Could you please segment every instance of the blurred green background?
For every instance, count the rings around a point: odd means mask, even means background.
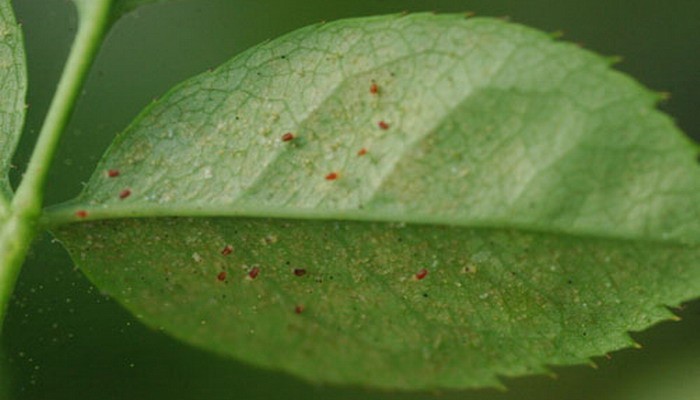
[[[0,363],[0,398],[29,399],[498,399],[700,399],[700,302],[693,302],[677,312],[684,318],[681,323],[666,323],[633,336],[645,346],[643,350],[627,350],[596,360],[597,370],[587,366],[553,368],[559,378],[541,377],[506,379],[509,392],[492,390],[410,394],[311,385],[282,373],[261,370],[189,347],[158,332],[150,331],[92,286],[72,265],[65,252],[47,235],[38,240],[22,273],[2,337],[4,356]],[[700,2],[696,0],[599,0],[577,1],[545,0],[192,0],[145,7],[116,24],[98,58],[61,147],[49,183],[47,203],[53,204],[75,196],[110,142],[144,106],[179,81],[217,65],[254,44],[311,23],[347,17],[407,11],[474,12],[480,15],[503,16],[548,31],[563,31],[565,40],[576,42],[605,55],[621,55],[625,61],[617,67],[655,90],[671,92],[671,100],[662,105],[688,134],[700,140]],[[17,16],[24,26],[29,63],[29,116],[11,177],[17,182],[57,82],[76,27],[76,17],[70,0],[13,0]]]

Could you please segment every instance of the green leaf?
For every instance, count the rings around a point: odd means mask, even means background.
[[[9,201],[12,192],[8,177],[12,156],[22,131],[25,112],[25,96],[27,87],[26,64],[22,35],[20,26],[16,23],[10,2],[10,0],[0,0],[0,137],[0,215],[6,214]]]
[[[612,69],[603,58],[529,28],[492,19],[420,14],[369,18],[311,26],[245,52],[219,68],[185,82],[150,107],[116,140],[78,200],[50,211],[47,223],[88,222],[60,227],[56,232],[80,267],[101,288],[149,324],[190,343],[262,366],[279,368],[313,381],[408,389],[498,386],[498,377],[546,372],[545,365],[584,363],[588,358],[634,344],[627,334],[673,316],[663,305],[675,305],[700,294],[700,173],[692,143],[653,107],[658,96]]]
[[[159,3],[171,1],[176,1],[174,0],[114,0],[113,9],[113,14],[117,18],[124,14],[134,10],[142,6],[151,4],[155,3]]]

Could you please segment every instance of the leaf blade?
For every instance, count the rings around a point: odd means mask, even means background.
[[[0,132],[2,136],[0,140],[0,194],[6,202],[0,202],[2,206],[7,207],[12,194],[12,190],[8,175],[11,165],[12,156],[22,131],[25,114],[25,99],[27,86],[26,67],[26,62],[21,29],[17,23],[9,0],[1,0],[0,5],[0,87],[2,87],[2,95],[0,99]]]
[[[659,304],[676,303],[697,293],[698,268],[683,268],[697,260],[698,246],[687,246],[563,237],[549,234],[512,231],[366,223],[273,220],[127,219],[75,225],[61,234],[76,262],[101,289],[117,297],[144,322],[188,342],[265,367],[285,370],[312,381],[407,389],[460,388],[498,385],[497,377],[546,372],[543,365],[586,363],[588,357],[635,344],[625,333],[673,316]],[[228,243],[234,244],[231,257],[220,254]],[[177,231],[185,238],[171,240],[166,232]],[[424,267],[429,273],[420,281],[414,276]],[[248,277],[252,267],[260,270],[255,280]],[[692,286],[677,284],[683,281],[695,282]],[[294,311],[298,305],[304,307],[300,315]],[[226,273],[224,282],[218,279],[222,271]],[[293,271],[304,269],[302,277]]]
[[[374,56],[355,49],[356,54],[343,55],[348,58],[354,57],[368,64],[357,67],[362,71],[370,69],[370,76],[366,76],[363,87],[354,76],[346,82],[343,71],[333,72],[328,79],[315,82],[316,78],[291,83],[287,81],[288,69],[274,65],[249,72],[249,65],[286,63],[290,58],[281,58],[310,32],[316,31],[327,36],[325,45],[328,52],[337,45],[338,40],[333,29],[321,27],[308,28],[281,39],[282,43],[275,43],[258,48],[239,57],[219,69],[187,82],[171,93],[163,101],[156,104],[116,141],[113,154],[97,168],[103,170],[94,176],[83,195],[87,200],[96,204],[109,205],[111,210],[119,210],[121,206],[136,202],[139,208],[147,206],[157,210],[160,202],[168,208],[194,206],[210,207],[219,210],[232,210],[243,214],[249,209],[316,210],[328,211],[330,218],[337,211],[356,211],[363,205],[362,215],[407,214],[419,214],[431,223],[430,217],[437,216],[446,219],[457,219],[465,224],[484,221],[483,215],[489,216],[484,222],[498,220],[537,227],[537,221],[544,219],[548,229],[552,229],[551,209],[561,210],[556,227],[564,231],[573,224],[573,231],[595,232],[605,230],[624,236],[645,236],[639,225],[652,224],[655,209],[643,209],[637,213],[641,219],[635,220],[624,208],[630,206],[624,202],[609,213],[622,216],[616,221],[608,222],[598,220],[577,222],[577,209],[566,205],[579,192],[589,192],[593,205],[583,206],[593,209],[606,205],[606,198],[612,186],[634,193],[655,188],[660,185],[657,170],[666,170],[673,174],[679,162],[689,173],[664,182],[663,191],[650,200],[660,203],[659,208],[663,211],[672,208],[695,210],[693,205],[698,198],[697,191],[698,182],[694,159],[695,151],[667,117],[653,111],[654,95],[628,78],[609,70],[604,60],[570,45],[551,42],[545,35],[529,29],[512,27],[511,37],[526,36],[513,44],[504,39],[496,45],[509,47],[499,60],[489,60],[494,66],[482,66],[489,58],[488,52],[476,52],[471,57],[478,60],[464,68],[484,70],[478,78],[490,87],[495,86],[496,94],[489,93],[468,97],[474,92],[468,87],[453,91],[454,115],[459,116],[465,111],[459,107],[466,94],[466,109],[472,109],[475,128],[460,137],[437,132],[443,125],[432,131],[426,125],[435,120],[451,125],[457,125],[440,106],[431,106],[439,109],[419,112],[418,108],[439,103],[437,96],[445,95],[443,88],[431,87],[436,93],[430,98],[427,91],[416,109],[402,110],[401,118],[391,117],[399,98],[417,94],[412,92],[394,94],[395,98],[389,98],[386,92],[392,89],[387,82],[383,99],[374,99],[368,92],[370,82],[381,73],[389,77],[396,70],[375,72],[374,68],[396,58],[405,65],[405,53],[428,51],[422,48],[432,48],[434,39],[450,34],[449,29],[439,30],[417,50],[405,49],[395,55],[377,55],[378,60],[366,60]],[[619,92],[613,100],[620,104],[611,112],[605,112],[600,121],[588,124],[595,125],[615,118],[614,112],[625,113],[621,121],[626,122],[640,114],[646,119],[628,129],[614,127],[591,132],[591,127],[574,125],[584,125],[582,111],[578,111],[558,95],[558,81],[553,78],[552,68],[536,72],[534,77],[527,77],[522,87],[511,87],[509,82],[518,72],[501,71],[502,79],[490,77],[508,57],[515,57],[511,50],[529,40],[545,40],[549,45],[546,50],[566,59],[569,64],[589,62],[593,79],[587,76],[570,82],[570,92],[582,91],[587,79],[596,82],[588,90],[586,101],[593,104],[612,94],[599,91],[598,86],[615,86]],[[462,188],[479,187],[480,191],[472,191],[465,193],[443,190],[443,204],[435,205],[432,200],[417,194],[442,188],[430,187],[431,183],[440,181],[419,179],[428,175],[426,167],[436,165],[436,160],[430,158],[423,160],[418,157],[455,157],[461,154],[445,154],[448,150],[470,148],[492,152],[499,145],[498,140],[515,142],[510,146],[488,158],[478,154],[467,155],[470,159],[442,164],[457,168],[457,172],[440,171],[450,179],[457,180]],[[494,109],[504,115],[514,115],[533,102],[532,96],[519,96],[516,90],[545,91],[542,86],[547,78],[551,81],[548,85],[555,99],[544,99],[525,111],[535,114],[526,136],[512,129],[513,118],[500,121],[495,118],[481,122],[476,118],[480,115],[498,115]],[[562,173],[549,166],[559,161],[571,161],[554,167],[560,167],[568,172],[582,164],[582,160],[567,156],[578,140],[589,140],[579,145],[598,148],[609,153],[599,157],[591,151],[581,156],[594,167],[601,165],[594,178],[607,174],[603,183],[597,183],[584,172]],[[543,183],[533,184],[535,188],[557,185],[566,188],[566,180],[577,175],[591,180],[576,183],[581,187],[557,191],[556,203],[551,200],[553,191],[541,189],[532,194],[516,198],[528,190],[525,186],[539,171],[540,164],[551,169],[542,179]],[[683,240],[697,240],[700,229],[695,219],[690,220],[683,215],[677,215],[666,223],[673,227],[651,227],[650,230],[668,230],[668,235],[684,236]],[[430,134],[427,140],[453,140],[426,148],[426,143],[417,142],[415,149],[403,156],[395,150],[413,145],[405,137],[413,133],[400,130],[399,123],[404,123],[422,135]],[[412,20],[407,17],[391,17],[390,22],[370,19],[368,24],[395,30],[428,28],[415,25],[424,17],[429,21],[429,17],[421,16]],[[229,102],[211,116],[196,107],[179,109],[179,104],[184,101],[206,104],[213,108],[225,101]],[[272,88],[262,88],[260,84],[250,82],[255,74],[262,76],[280,73],[279,68],[285,73],[276,82],[271,78],[267,80]],[[337,30],[343,31],[342,42],[361,43],[362,33],[357,30],[345,33],[343,24],[335,24]],[[641,156],[646,156],[644,167],[650,171],[637,172],[637,181],[627,182],[632,163],[640,163]],[[287,144],[279,139],[287,130],[298,131],[300,144]],[[476,19],[474,31],[485,30],[485,40],[497,40],[489,33],[491,20],[482,24],[480,19]],[[302,56],[305,62],[312,64],[322,62],[327,55],[322,51]],[[676,196],[670,199],[685,201],[680,204],[668,204],[662,197],[675,191],[689,192],[687,198]],[[103,171],[109,168],[120,168],[126,174],[117,179],[104,179]],[[395,120],[395,125],[386,134],[375,126],[381,119]],[[198,157],[195,151],[187,152],[179,150],[192,145],[199,152],[216,155],[216,167],[205,156]],[[338,108],[346,105],[342,101],[349,103],[356,101],[352,114],[341,118]],[[323,179],[327,174],[337,170],[341,175],[337,185],[331,185]],[[626,168],[618,171],[615,164],[599,162],[622,156]],[[497,104],[504,95],[497,86],[503,86],[515,95],[505,101],[505,107]],[[180,185],[173,178],[163,177],[163,171],[195,181]],[[648,143],[624,143],[631,137],[639,137],[639,131],[649,132],[644,136]],[[116,195],[127,185],[134,192],[125,202]],[[573,127],[557,138],[559,127],[567,123],[567,119],[574,119]],[[616,148],[605,143],[611,136],[610,129],[618,129]],[[356,152],[365,144],[370,150],[370,158],[355,157]],[[393,89],[400,92],[402,86],[416,86],[410,76],[407,82],[396,82]],[[304,88],[312,88],[301,94],[298,103],[291,101],[294,89],[303,92]],[[436,63],[424,65],[421,72],[426,73],[444,60],[440,57]],[[561,76],[572,74],[579,66],[574,66],[556,73]],[[259,123],[253,117],[262,107],[268,107]],[[324,152],[330,160],[316,160],[314,155]],[[528,160],[522,160],[530,148],[537,152]],[[300,63],[298,74],[295,79],[306,73],[304,63]],[[293,114],[284,114],[280,109],[298,107]],[[218,83],[232,91],[230,95],[224,90],[217,90],[214,86]],[[493,202],[491,198],[512,196],[498,204]],[[179,122],[168,127],[166,114]],[[390,46],[393,36],[382,40],[382,46]],[[237,178],[231,180],[225,170],[235,171]],[[460,57],[450,56],[460,60],[471,56],[468,50]],[[407,212],[401,208],[410,203],[414,209]],[[332,65],[323,67],[330,69],[337,67],[337,61],[331,61]],[[581,132],[588,132],[591,137],[580,139]],[[483,137],[494,131],[495,140]],[[511,165],[498,165],[517,157]],[[343,183],[355,178],[360,184]],[[555,146],[549,146],[549,138],[556,140]],[[344,132],[352,130],[339,138],[336,132]],[[544,132],[536,136],[530,132],[538,130]],[[481,177],[470,171],[484,171]],[[680,227],[687,233],[672,232]],[[523,69],[522,65],[514,65],[511,69]],[[238,102],[246,104],[240,109],[236,109]],[[462,202],[468,202],[471,207],[462,207]],[[547,119],[548,114],[562,117]],[[254,149],[246,154],[242,154],[246,148]],[[304,169],[304,163],[311,164],[310,159],[314,164]],[[427,88],[423,85],[417,89],[424,92]],[[179,152],[177,157],[170,157],[172,152]],[[163,179],[154,178],[153,174],[159,174]],[[305,125],[305,118],[314,121]],[[433,79],[439,78],[440,74],[434,73]],[[517,175],[510,172],[518,167]],[[622,101],[632,97],[629,104]],[[376,106],[374,101],[385,103]],[[457,22],[463,19],[451,17]],[[231,79],[222,83],[220,79]],[[522,143],[526,139],[533,143]],[[668,130],[676,133],[667,135]],[[338,49],[338,55],[345,49]],[[370,143],[360,143],[361,139]],[[405,68],[418,68],[413,65]],[[537,160],[538,156],[547,159]],[[486,108],[493,110],[488,114]],[[536,203],[534,208],[529,203]],[[507,190],[511,192],[498,194]]]
[[[172,225],[169,219],[120,221],[62,228],[59,233],[79,266],[98,284],[151,324],[187,341],[261,365],[282,368],[309,379],[415,389],[496,385],[496,376],[543,372],[543,364],[576,362],[632,343],[625,333],[671,317],[659,304],[675,304],[698,294],[698,276],[694,273],[699,237],[700,172],[694,162],[694,149],[667,117],[654,110],[655,95],[623,75],[611,71],[603,59],[570,45],[556,43],[540,32],[490,19],[418,15],[379,17],[308,27],[245,53],[219,68],[182,84],[144,112],[110,149],[80,199],[50,215],[60,222],[77,220],[72,213],[81,208],[93,219],[159,216],[230,216],[226,222],[211,218]],[[299,286],[282,264],[289,253],[301,263],[304,254],[324,275],[338,274],[343,284],[333,290]],[[330,325],[360,339],[348,352],[326,331],[298,324],[320,304]],[[420,285],[432,287],[430,293],[451,293],[420,313],[406,310],[426,298],[413,292]],[[600,337],[583,339],[565,330],[567,321],[576,327],[597,326]],[[453,330],[461,329],[489,345],[465,350]],[[596,300],[596,294],[627,284],[633,296],[613,295]],[[591,284],[570,290],[562,270]],[[219,253],[228,243],[240,250],[233,264]],[[384,356],[356,347],[378,341],[386,347]],[[296,316],[294,299],[286,291],[313,305]],[[220,273],[237,274],[236,285],[216,284]],[[468,315],[479,315],[480,300],[486,304],[482,323],[466,321]],[[529,260],[527,242],[536,242],[538,262]],[[472,260],[474,247],[487,250],[487,259]],[[257,263],[262,274],[253,280],[244,278]],[[260,292],[246,292],[246,283],[266,285]],[[565,308],[559,328],[548,319]],[[261,339],[248,337],[246,324],[256,327]],[[296,219],[292,221],[248,220],[271,216]],[[259,295],[278,299],[255,307]],[[289,240],[282,250],[270,250],[282,238]],[[466,288],[470,278],[468,293],[454,292],[457,282]],[[431,326],[447,326],[435,339]],[[423,268],[429,271],[426,280],[414,278]],[[525,336],[526,353],[516,345]],[[486,263],[471,273],[470,263]],[[293,326],[290,339],[279,336]],[[398,327],[385,324],[383,319],[398,321]],[[235,346],[248,338],[253,346]],[[319,295],[307,300],[307,289]],[[236,297],[225,301],[212,294]],[[360,291],[359,307],[352,291]],[[527,326],[541,326],[534,334]]]

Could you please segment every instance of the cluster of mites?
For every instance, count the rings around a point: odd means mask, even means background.
[[[284,142],[290,142],[294,140],[296,136],[293,132],[288,132],[281,136],[281,140]],[[340,176],[339,172],[333,171],[324,176],[326,180],[333,181],[339,178]],[[372,95],[378,95],[380,90],[377,83],[373,82],[371,85],[369,90]],[[391,127],[386,121],[382,120],[377,123],[378,127],[383,130],[387,130]],[[357,153],[358,156],[364,156],[368,152],[366,148],[360,148]]]
[[[336,171],[332,171],[325,175],[325,179],[329,181],[334,181],[340,177],[340,173]],[[296,136],[291,132],[287,132],[280,137],[283,142],[290,142],[294,140]],[[118,195],[119,199],[123,200],[127,198],[131,195],[131,190],[128,188],[124,188]],[[369,91],[372,95],[379,95],[380,89],[377,83],[373,82],[370,86]],[[107,176],[110,178],[115,178],[120,175],[120,171],[116,169],[111,169],[107,171]],[[382,120],[377,123],[378,127],[383,130],[387,130],[391,127],[386,121]],[[74,214],[79,218],[86,218],[89,213],[85,210],[79,210]],[[364,156],[368,152],[366,148],[361,148],[357,153],[358,156]]]
[[[260,267],[253,267],[248,271],[247,278],[251,280],[255,280],[260,274]],[[428,274],[428,270],[424,268],[419,271],[414,275],[414,279],[418,281],[423,280]],[[227,256],[233,253],[233,245],[226,245],[221,251],[222,256]],[[306,275],[307,272],[306,269],[300,268],[293,269],[293,274],[298,277],[302,277]],[[226,281],[227,275],[227,271],[222,271],[217,274],[216,279],[221,282]],[[295,305],[295,313],[300,314],[304,311],[304,305]]]
[[[248,271],[247,278],[253,280],[259,276],[260,272],[260,267],[253,267]],[[226,245],[221,251],[222,256],[226,256],[232,254],[234,248],[230,245]],[[221,282],[226,281],[227,275],[227,271],[222,271],[217,274],[216,279]],[[294,275],[301,277],[306,275],[306,269],[296,268],[293,271]],[[295,305],[295,313],[300,314],[304,311],[304,305]]]

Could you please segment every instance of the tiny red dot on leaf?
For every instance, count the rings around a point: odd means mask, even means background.
[[[124,189],[119,193],[119,197],[120,199],[124,199],[128,198],[131,194],[131,190],[129,189]]]
[[[233,251],[233,247],[231,245],[227,245],[221,250],[221,254],[224,256],[230,255]]]
[[[227,275],[226,271],[221,271],[217,276],[217,280],[222,281],[224,281],[226,279]]]
[[[256,279],[258,276],[260,272],[259,268],[258,267],[254,267],[249,271],[248,275],[250,279]]]
[[[304,310],[304,306],[302,305],[297,305],[295,308],[295,313],[297,314],[301,314]]]
[[[339,175],[337,172],[331,172],[325,176],[325,179],[331,181],[338,179]]]
[[[306,274],[306,270],[304,269],[294,269],[293,274],[300,277],[305,275]]]
[[[372,83],[370,87],[370,93],[373,94],[378,94],[379,92],[379,87],[376,83]]]
[[[417,280],[421,280],[425,278],[428,274],[428,270],[426,269],[422,269],[414,275]]]
[[[88,216],[88,212],[84,210],[79,210],[75,212],[75,216],[79,218],[86,218]]]
[[[357,153],[358,156],[363,156],[367,154],[367,149],[365,148],[361,148]]]
[[[109,169],[107,173],[110,178],[118,177],[120,175],[120,171],[116,169]]]
[[[288,132],[283,135],[282,136],[282,141],[287,142],[292,141],[295,137],[294,133]]]
[[[388,130],[390,126],[388,123],[382,120],[378,122],[378,127],[383,130]]]

